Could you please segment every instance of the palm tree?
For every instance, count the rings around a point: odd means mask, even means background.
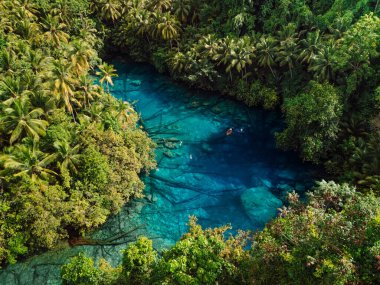
[[[75,173],[77,173],[77,168],[75,167],[79,164],[80,158],[81,156],[79,152],[80,150],[80,146],[79,144],[73,147],[71,147],[69,143],[65,140],[61,140],[63,141],[58,141],[54,142],[54,147],[56,148],[58,156],[60,160],[59,165],[61,171],[65,171],[70,170],[74,172]]]
[[[3,155],[0,158],[0,160],[3,164],[5,171],[11,171],[14,177],[20,177],[24,175],[28,175],[31,178],[32,182],[37,182],[41,180],[49,181],[58,174],[47,167],[53,162],[54,162],[57,156],[56,154],[47,154],[40,151],[35,147],[31,148],[27,146],[22,144],[18,144],[12,149],[12,153]]]
[[[12,33],[13,31],[14,25],[16,21],[14,21],[14,15],[10,15],[12,14],[10,13],[13,9],[13,3],[10,2],[12,1],[0,1],[0,30],[5,32],[6,33]]]
[[[164,40],[169,40],[171,45],[172,45],[172,40],[177,38],[179,37],[180,25],[177,19],[175,19],[170,13],[166,13],[162,15],[161,15],[157,18],[158,22],[156,26],[156,37],[160,37]]]
[[[258,62],[259,66],[269,68],[273,76],[276,77],[274,72],[272,68],[275,64],[275,57],[277,50],[277,46],[278,42],[273,38],[270,36],[261,36],[259,40],[256,45],[256,53],[258,60]]]
[[[103,104],[99,102],[96,102],[90,106],[90,108],[85,109],[85,113],[91,118],[91,121],[95,121],[100,122],[102,119],[104,109],[104,105]]]
[[[147,7],[152,11],[158,12],[162,13],[169,10],[171,8],[172,2],[171,0],[152,0],[150,5]]]
[[[152,13],[148,10],[136,8],[132,10],[134,11],[129,13],[128,14],[128,15],[130,22],[134,24],[136,31],[137,35],[144,36],[146,36],[149,32],[151,28],[152,20]],[[146,39],[149,40],[149,38]]]
[[[22,19],[24,20],[17,21],[15,30],[14,32],[21,36],[21,38],[25,40],[29,40],[34,39],[39,32],[40,30],[40,28],[38,24],[28,21],[30,20]]]
[[[188,0],[174,0],[173,7],[174,13],[177,17],[182,23],[186,23],[191,10],[190,1]]]
[[[72,42],[71,58],[72,68],[75,72],[79,75],[84,72],[86,72],[90,69],[89,59],[95,56],[97,54],[96,53],[90,46],[87,42],[77,40]]]
[[[49,14],[42,23],[43,28],[47,31],[43,34],[48,43],[49,42],[53,42],[55,46],[60,46],[61,43],[67,43],[69,38],[68,34],[64,32],[65,27],[66,29],[66,24],[62,23],[59,18],[58,16],[53,16]]]
[[[34,0],[17,0],[12,2],[15,7],[18,7],[26,14],[29,19],[32,19],[36,17],[35,15],[37,14],[38,10],[35,4]]]
[[[112,77],[117,77],[116,70],[113,65],[105,63],[104,63],[99,66],[99,71],[96,72],[96,75],[100,76],[100,80],[99,80],[101,84],[105,84],[103,83],[106,82],[107,90],[109,93],[109,85],[113,86],[113,82]]]
[[[286,66],[287,66],[290,72],[291,77],[293,77],[293,73],[292,72],[296,64],[297,60],[298,50],[298,46],[296,42],[281,42],[280,49],[279,47],[279,52],[277,53],[277,57],[276,59],[281,67]]]
[[[80,36],[82,39],[86,39],[86,42],[91,46],[95,46],[95,45],[98,40],[96,35],[97,31],[95,27],[94,28],[94,23],[89,19],[88,18],[84,18],[81,22]]]
[[[278,33],[278,37],[280,42],[279,51],[276,58],[277,61],[281,67],[287,66],[289,70],[292,78],[293,74],[292,72],[297,62],[299,51],[298,40],[299,38],[296,32],[296,27],[294,23],[290,23],[283,27]]]
[[[246,72],[246,67],[252,64],[252,60],[254,56],[253,51],[254,53],[254,46],[250,42],[248,36],[243,38],[239,38],[238,40],[226,38],[225,45],[223,48],[223,54],[220,54],[220,60],[219,64],[223,63],[226,67],[225,71],[229,74],[232,82],[232,73],[233,69],[237,71],[243,77]]]
[[[9,141],[11,145],[16,141],[22,138],[25,134],[30,137],[35,141],[38,141],[40,137],[45,135],[45,132],[48,125],[48,122],[40,118],[44,115],[44,111],[40,108],[34,108],[31,106],[29,98],[26,96],[21,96],[13,101],[9,107],[5,106],[2,112],[1,124],[5,127],[5,129],[10,136],[10,140]]]
[[[302,45],[302,50],[298,58],[302,61],[300,62],[305,62],[309,64],[310,62],[315,56],[319,51],[321,47],[320,38],[320,31],[318,30],[315,32],[310,32],[307,34],[307,38],[300,41],[301,47]]]
[[[328,45],[327,45],[322,48],[318,52],[312,59],[309,66],[309,71],[313,71],[316,78],[320,81],[328,80],[332,80],[334,78],[335,74],[335,68],[337,65],[337,63],[334,57],[333,52],[335,48],[334,44],[330,44]]]
[[[209,34],[207,35],[202,37],[199,42],[199,45],[202,47],[203,51],[202,53],[206,55],[208,57],[212,59],[214,58],[214,56],[218,55],[220,50],[219,42],[217,40],[214,34]]]
[[[16,98],[20,97],[26,93],[28,92],[24,89],[23,83],[22,85],[21,81],[21,77],[12,76],[8,76],[3,78],[0,80],[0,98],[4,101],[11,102]]]
[[[78,84],[78,89],[77,93],[79,99],[80,97],[82,101],[84,106],[91,105],[91,101],[96,97],[100,97],[101,95],[100,90],[100,86],[94,84],[93,80],[88,76],[86,75],[82,75],[79,77]]]
[[[36,76],[39,74],[43,75],[46,74],[49,68],[49,63],[51,62],[52,58],[45,55],[44,54],[41,50],[29,50],[25,55],[25,60],[27,60],[30,64],[30,68]]]
[[[186,56],[181,52],[177,52],[171,59],[169,63],[170,66],[173,73],[181,73],[185,70],[188,60]]]
[[[121,99],[117,101],[118,102],[114,105],[114,109],[116,112],[116,116],[115,116],[119,123],[121,124],[122,128],[124,128],[128,125],[132,124],[136,121],[132,118],[133,114],[133,108],[128,104],[130,103],[125,102]]]
[[[114,22],[116,20],[121,16],[121,7],[118,1],[112,0],[104,0],[101,7],[100,12],[101,15],[105,20]]]
[[[53,93],[58,101],[63,100],[64,103],[68,111],[73,114],[73,109],[72,102],[80,106],[81,106],[80,102],[75,98],[74,85],[78,82],[72,76],[70,71],[70,67],[64,60],[53,61],[53,67],[51,72],[52,76],[53,88]]]
[[[5,73],[9,73],[11,74],[15,72],[17,68],[16,65],[16,60],[17,60],[15,52],[11,49],[2,49],[0,52],[0,66],[1,70]]]

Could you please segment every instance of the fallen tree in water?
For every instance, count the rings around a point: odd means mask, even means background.
[[[118,245],[123,244],[134,241],[136,240],[136,236],[132,236],[131,234],[140,229],[146,226],[143,224],[138,226],[137,226],[126,232],[122,232],[112,236],[106,239],[94,239],[90,237],[76,237],[69,239],[69,245],[73,247],[73,246],[88,245]]]

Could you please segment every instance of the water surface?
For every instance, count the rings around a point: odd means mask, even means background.
[[[59,284],[59,267],[70,257],[82,250],[96,259],[105,258],[114,266],[120,262],[120,252],[128,241],[133,240],[140,235],[145,235],[153,239],[155,248],[161,249],[174,244],[187,229],[186,224],[190,215],[196,215],[200,224],[205,227],[213,227],[230,223],[234,229],[256,230],[261,228],[276,213],[276,209],[283,204],[286,193],[294,188],[299,192],[312,185],[312,180],[318,174],[308,165],[302,164],[295,154],[282,152],[275,149],[274,133],[282,128],[281,116],[277,113],[250,109],[242,104],[216,94],[187,89],[154,71],[152,67],[142,64],[128,64],[120,62],[114,62],[119,74],[111,90],[115,97],[133,103],[136,109],[141,115],[141,125],[158,144],[157,153],[158,166],[145,181],[146,185],[145,198],[131,203],[92,235],[96,239],[104,239],[115,237],[124,232],[131,232],[127,238],[112,240],[119,245],[83,246],[53,251],[36,256],[0,272],[0,284]],[[229,128],[233,129],[232,134],[226,135]]]

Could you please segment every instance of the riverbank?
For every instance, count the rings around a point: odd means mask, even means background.
[[[276,150],[273,136],[274,132],[282,127],[281,116],[273,112],[255,110],[221,96],[188,89],[159,74],[150,65],[113,62],[119,75],[110,91],[116,98],[131,102],[141,117],[142,126],[158,145],[156,152],[157,168],[144,182],[146,186],[144,199],[136,200],[125,206],[119,214],[111,218],[98,230],[90,236],[95,240],[105,240],[140,226],[143,226],[124,239],[113,241],[121,244],[105,245],[85,245],[46,253],[5,269],[0,274],[0,283],[21,285],[26,284],[26,280],[32,280],[37,284],[58,284],[60,265],[65,263],[69,257],[81,251],[96,260],[104,258],[114,266],[119,265],[121,256],[120,252],[130,240],[142,235],[152,238],[155,248],[160,249],[172,246],[186,230],[189,214],[198,216],[200,224],[205,227],[213,227],[231,223],[235,231],[239,229],[253,230],[262,228],[266,221],[275,215],[277,209],[284,201],[285,192],[295,188],[301,192],[313,185],[313,179],[320,175],[313,168],[304,164],[292,153],[287,153]],[[262,186],[260,203],[250,203],[250,189]],[[243,130],[242,134],[238,132],[226,137],[226,130],[230,127]],[[246,198],[243,204],[242,197]]]

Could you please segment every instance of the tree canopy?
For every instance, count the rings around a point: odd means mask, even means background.
[[[114,67],[101,61],[98,54],[102,46],[101,33],[95,29],[97,21],[89,17],[89,0],[35,1],[22,0],[18,1],[1,1],[0,7],[0,130],[2,134],[0,142],[0,181],[1,200],[0,243],[0,264],[14,263],[21,256],[32,254],[38,250],[53,248],[62,239],[80,235],[104,223],[109,215],[116,212],[133,197],[140,197],[144,186],[139,176],[154,167],[153,143],[142,130],[136,127],[138,116],[128,103],[116,101],[109,93],[109,85],[113,84],[112,78],[116,76]]]

